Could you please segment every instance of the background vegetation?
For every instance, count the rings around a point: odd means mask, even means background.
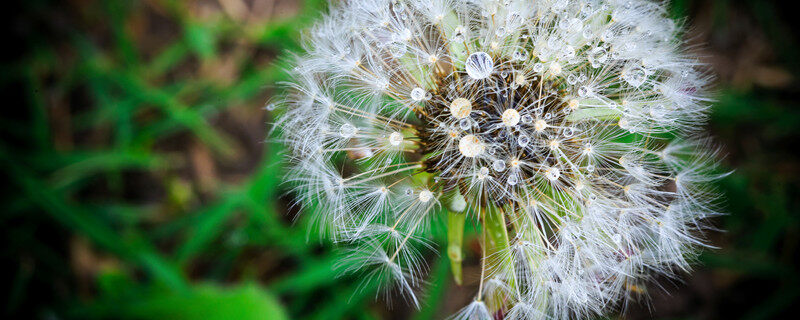
[[[83,319],[87,318],[252,319],[428,319],[445,317],[465,303],[473,289],[454,286],[444,256],[431,257],[431,278],[421,311],[413,311],[404,303],[376,297],[376,291],[330,269],[337,259],[329,244],[318,240],[292,207],[280,184],[280,146],[265,140],[271,116],[264,104],[280,90],[276,84],[286,78],[279,61],[286,51],[298,50],[298,34],[328,4],[321,0],[80,0],[58,1],[32,0],[4,5],[6,39],[0,79],[4,99],[0,130],[0,204],[0,260],[4,271],[0,274],[2,313],[4,318]],[[719,184],[727,196],[729,215],[714,222],[725,231],[709,234],[719,249],[703,253],[696,271],[677,280],[660,281],[666,291],[651,287],[652,304],[632,306],[621,318],[762,319],[789,317],[800,295],[798,272],[798,222],[800,210],[800,94],[797,76],[800,64],[793,5],[753,0],[676,1],[671,4],[671,15],[688,18],[689,37],[718,76],[718,99],[709,128],[728,154],[723,164],[736,172]],[[467,275],[477,262],[474,253],[464,268]]]

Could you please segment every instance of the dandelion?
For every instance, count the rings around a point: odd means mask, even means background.
[[[475,227],[481,247],[480,276],[474,300],[453,317],[457,319],[559,319],[606,314],[645,294],[646,283],[656,275],[673,276],[677,271],[688,270],[695,253],[706,244],[702,237],[706,218],[716,215],[715,154],[700,133],[711,101],[706,93],[710,77],[678,38],[681,31],[659,3],[637,0],[601,1],[539,0],[351,0],[332,7],[304,40],[305,52],[294,58],[293,79],[277,124],[290,153],[291,168],[287,176],[300,205],[307,207],[322,232],[349,250],[343,268],[383,281],[413,304],[418,304],[417,293],[425,279],[425,250],[433,248],[429,233],[434,222],[445,221],[448,236],[447,253],[456,282],[461,283],[463,229]]]

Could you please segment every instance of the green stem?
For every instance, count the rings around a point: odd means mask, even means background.
[[[448,240],[447,253],[450,260],[452,273],[455,281],[458,285],[462,285],[462,268],[463,254],[462,250],[464,229],[466,214],[459,212],[455,212],[448,210],[448,220],[447,224],[448,236]]]

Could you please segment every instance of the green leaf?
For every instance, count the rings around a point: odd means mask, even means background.
[[[270,293],[254,284],[247,284],[237,287],[228,288],[213,284],[194,285],[188,293],[179,293],[158,288],[148,288],[144,290],[135,287],[117,288],[117,291],[126,291],[118,289],[125,289],[133,294],[125,295],[116,294],[87,307],[74,310],[76,316],[83,317],[126,319],[214,320],[219,319],[256,320],[262,319],[277,320],[289,319],[286,312],[278,300]]]
[[[135,301],[123,308],[124,312],[120,317],[143,319],[164,319],[185,320],[202,319],[206,320],[221,319],[231,319],[248,320],[265,319],[280,320],[288,318],[283,308],[272,295],[254,285],[247,285],[238,288],[228,289],[212,285],[200,285],[189,294],[185,295],[170,293],[148,297],[140,301]]]
[[[215,38],[213,32],[207,27],[198,23],[189,23],[186,28],[186,40],[188,45],[203,59],[209,59],[215,55]]]

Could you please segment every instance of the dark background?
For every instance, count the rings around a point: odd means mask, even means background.
[[[282,53],[297,49],[297,35],[327,4],[318,0],[242,0],[30,1],[4,3],[2,17],[4,40],[0,78],[3,116],[0,120],[0,204],[0,285],[0,317],[25,319],[142,318],[201,319],[207,318],[278,319],[282,317],[317,319],[444,318],[466,303],[473,292],[476,255],[471,253],[465,267],[466,289],[453,285],[446,260],[431,256],[431,275],[422,310],[413,311],[399,299],[376,298],[375,287],[360,288],[357,282],[330,269],[337,259],[330,245],[307,233],[307,222],[290,209],[280,181],[280,146],[266,141],[270,112],[263,107],[286,77],[280,65]],[[716,102],[707,130],[724,149],[723,167],[734,172],[717,185],[725,193],[727,215],[714,220],[715,225],[727,231],[708,234],[718,249],[702,253],[695,271],[650,287],[651,303],[632,305],[626,313],[612,318],[707,319],[758,319],[793,318],[800,293],[798,273],[798,227],[800,196],[800,49],[797,37],[798,10],[792,1],[716,0],[671,2],[670,11],[674,17],[686,17],[687,38],[717,75]]]

